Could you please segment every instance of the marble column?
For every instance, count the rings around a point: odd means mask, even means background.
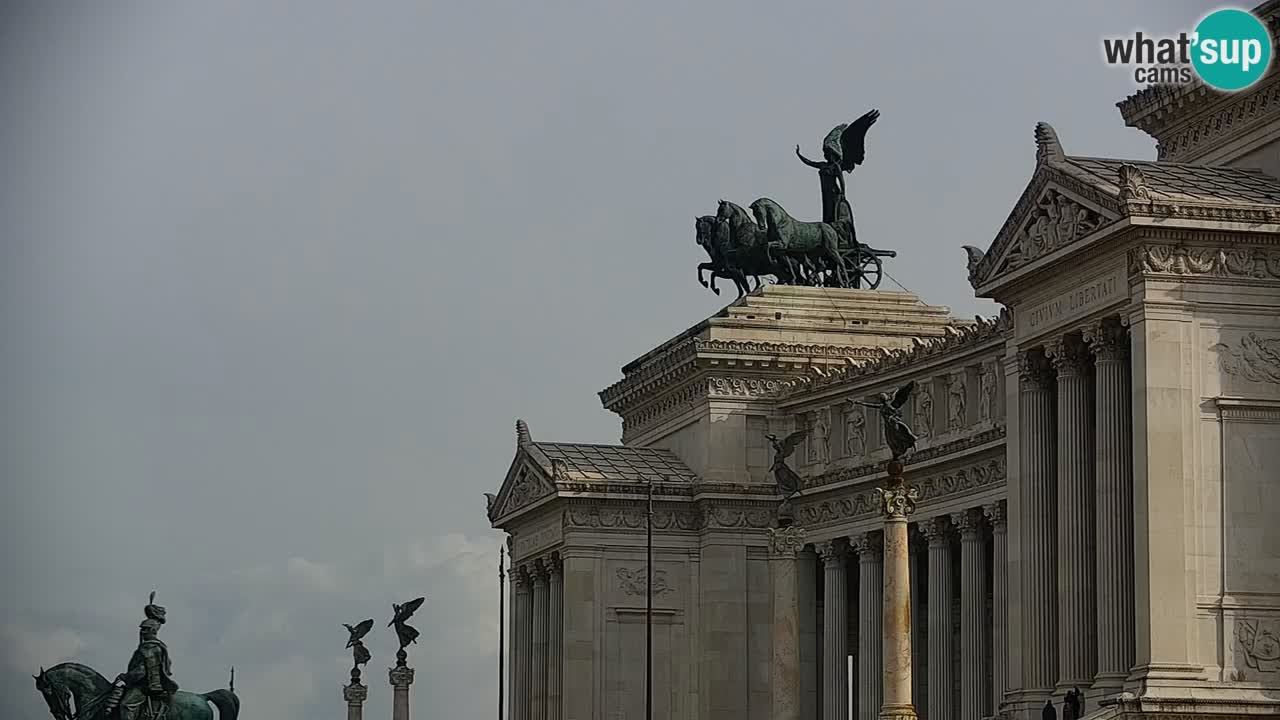
[[[856,675],[858,689],[856,717],[860,720],[874,720],[878,717],[883,699],[882,679],[883,675],[883,662],[881,641],[884,607],[883,590],[884,574],[882,540],[882,532],[874,531],[861,534],[850,539],[858,557],[859,575],[857,612],[858,616],[858,639]]]
[[[1096,548],[1101,549],[1097,554],[1097,671],[1093,686],[1107,694],[1119,693],[1135,659],[1134,596],[1134,512],[1133,503],[1131,394],[1128,367],[1128,338],[1126,329],[1114,318],[1087,328],[1083,336],[1095,356]]]
[[[1094,430],[1092,378],[1092,361],[1079,337],[1069,335],[1058,339],[1046,349],[1057,372],[1057,502],[1059,510],[1058,537],[1058,626],[1059,660],[1058,689],[1063,691],[1091,685],[1096,666],[1096,590],[1094,582]]]
[[[804,531],[796,526],[769,529],[769,570],[772,589],[772,625],[771,629],[772,649],[771,678],[772,720],[801,720],[801,687],[799,645],[799,612],[797,574],[797,556],[804,544]]]
[[[1056,443],[1052,370],[1042,352],[1033,350],[1019,353],[1019,466],[1021,491],[1020,504],[1021,589],[1022,687],[1028,701],[1037,707],[1051,695],[1058,676],[1057,561],[1057,534]]]
[[[823,685],[823,720],[848,720],[849,708],[847,667],[848,649],[848,637],[846,583],[846,566],[847,552],[845,542],[838,539],[823,543],[819,549],[824,566]]]
[[[563,564],[559,555],[554,555],[548,563],[548,648],[547,657],[546,720],[562,720],[562,662],[564,641],[563,630]]]
[[[799,621],[801,696],[801,719],[806,720],[816,720],[820,718],[821,704],[818,677],[821,672],[822,662],[819,652],[817,585],[818,558],[811,545],[799,552],[797,563],[797,596]]]
[[[952,623],[952,598],[954,594],[953,564],[950,549],[950,528],[946,518],[939,516],[922,521],[921,528],[928,541],[928,570],[929,582],[928,605],[928,710],[930,720],[956,720],[953,696],[955,681],[953,668],[954,638]]]
[[[881,664],[883,669],[881,685],[883,699],[878,716],[879,720],[917,720],[912,697],[912,609],[907,516],[914,511],[919,495],[918,490],[905,486],[902,463],[895,459],[888,463],[889,484],[885,489],[876,491],[885,520],[883,535],[883,561],[880,641],[882,648]]]
[[[414,679],[414,669],[407,666],[406,652],[402,649],[397,652],[397,662],[395,667],[389,669],[389,681],[393,688],[393,699],[392,720],[410,720],[410,712],[409,695],[410,687]]]
[[[951,514],[951,522],[960,532],[961,555],[960,578],[961,621],[960,626],[960,697],[959,720],[980,720],[990,714],[989,707],[990,694],[987,688],[987,664],[988,630],[986,618],[986,587],[989,570],[986,553],[981,510],[974,508]]]
[[[359,670],[352,670],[353,676],[350,684],[343,687],[343,695],[348,707],[347,720],[362,720],[363,704],[367,698],[368,688],[361,683],[358,674]]]
[[[984,513],[992,528],[993,547],[992,558],[993,616],[992,635],[992,685],[989,706],[992,713],[998,712],[1008,685],[1008,675],[1007,666],[1009,654],[1007,628],[1008,616],[1007,569],[1007,506],[1005,500],[983,506]]]
[[[513,687],[511,706],[514,720],[531,720],[531,672],[532,650],[531,643],[532,595],[531,578],[528,566],[521,566],[513,571],[512,581],[516,589],[516,601],[513,614],[515,627],[512,650],[516,658],[516,670],[512,677]]]
[[[530,698],[531,707],[530,716],[531,720],[545,720],[547,667],[548,597],[548,574],[543,560],[538,560],[533,563],[532,572],[532,652]]]
[[[911,611],[912,683],[912,694],[918,716],[923,720],[928,720],[927,707],[927,647],[927,546],[917,527],[909,538],[910,588],[912,603]]]
[[[561,720],[563,703],[561,677],[563,672],[564,640],[564,565],[557,555],[548,561],[547,598],[547,720]]]

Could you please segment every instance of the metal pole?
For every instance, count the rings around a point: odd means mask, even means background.
[[[504,720],[504,665],[505,613],[505,547],[500,547],[500,556],[498,572],[499,582],[499,641],[498,664],[498,720]]]
[[[653,698],[652,677],[653,664],[652,651],[652,592],[654,571],[653,566],[653,544],[652,540],[653,522],[653,482],[651,477],[648,483],[648,496],[646,544],[647,548],[646,575],[646,593],[647,597],[646,616],[646,678],[645,682],[646,694],[646,720],[652,720],[653,712],[652,702]]]

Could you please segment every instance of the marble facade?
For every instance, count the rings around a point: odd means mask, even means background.
[[[909,520],[911,685],[916,713],[929,720],[1030,719],[1077,687],[1092,718],[1241,718],[1280,713],[1280,305],[1280,120],[1276,72],[1249,91],[1222,97],[1197,88],[1143,91],[1119,105],[1126,121],[1158,139],[1160,162],[1069,156],[1053,127],[1038,125],[1033,176],[996,237],[968,268],[974,292],[1004,306],[996,319],[960,320],[905,293],[770,286],[726,308],[624,367],[622,380],[600,393],[603,404],[622,418],[621,446],[540,442],[519,422],[515,459],[488,511],[492,524],[509,532],[513,569],[509,708],[514,720],[609,720],[644,717],[645,491],[654,485],[654,715],[685,720],[871,720],[882,710],[884,526],[873,491],[885,482],[886,449],[877,417],[855,402],[915,379],[919,390],[907,416],[922,437],[905,475],[922,496]],[[821,429],[791,458],[805,485],[794,505],[794,530],[781,534],[765,436],[799,428]],[[1259,8],[1275,28],[1280,1]],[[1235,117],[1234,123],[1204,125],[1204,117]]]

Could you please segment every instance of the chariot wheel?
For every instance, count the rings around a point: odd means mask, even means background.
[[[881,258],[869,252],[859,252],[853,260],[851,274],[854,288],[877,289],[881,283],[883,274]]]

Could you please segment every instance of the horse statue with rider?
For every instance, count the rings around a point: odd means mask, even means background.
[[[873,109],[851,123],[836,126],[823,141],[823,161],[807,159],[796,145],[796,154],[805,165],[818,171],[822,195],[823,218],[818,222],[796,220],[773,199],[759,198],[746,209],[721,199],[716,214],[695,218],[696,240],[710,258],[697,267],[699,283],[718,294],[717,277],[733,281],[740,297],[759,288],[763,278],[771,276],[779,284],[848,288],[878,288],[883,274],[882,258],[897,256],[893,250],[878,250],[857,242],[852,209],[846,198],[844,176],[865,160],[865,135],[880,115]],[[703,275],[709,271],[709,282]]]
[[[55,720],[214,720],[214,707],[219,720],[237,720],[240,702],[234,691],[234,668],[230,688],[197,694],[180,690],[172,675],[172,667],[167,646],[157,635],[166,621],[166,608],[155,604],[154,591],[144,610],[145,619],[139,625],[139,642],[130,659],[125,672],[111,682],[93,669],[79,663],[67,662],[40,671],[34,677],[36,685]]]

